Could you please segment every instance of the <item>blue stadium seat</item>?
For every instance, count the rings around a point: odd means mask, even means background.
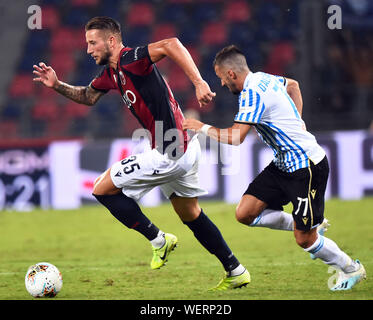
[[[148,26],[136,26],[138,27],[133,27],[125,28],[122,30],[123,38],[123,42],[130,47],[132,47],[144,45],[148,44],[150,41],[151,28]]]
[[[77,27],[84,27],[88,20],[92,17],[89,11],[84,7],[78,7],[71,10],[70,10],[68,14],[66,14],[62,22],[66,25],[64,26]]]
[[[158,22],[159,21],[178,24],[191,23],[190,16],[190,11],[191,7],[186,7],[186,5],[184,4],[169,4],[167,5],[166,5],[158,16],[159,18]]]
[[[239,47],[244,46],[246,46],[246,44],[251,43],[255,41],[255,32],[256,32],[255,28],[252,24],[246,23],[233,23],[229,25],[229,42],[233,44],[235,44]]]
[[[196,5],[195,6],[192,15],[192,20],[196,21],[200,21],[204,23],[207,23],[213,21],[217,21],[220,19],[221,15],[221,9],[222,5],[221,4],[211,3],[200,3]]]
[[[180,29],[178,36],[179,40],[185,45],[194,45],[198,44],[203,23],[201,25],[200,21],[194,21],[190,22],[190,21],[183,24],[179,25],[179,31]]]
[[[40,5],[42,6],[47,5],[51,5],[58,6],[64,3],[59,0],[42,0]]]
[[[5,105],[1,112],[1,118],[4,120],[18,120],[21,118],[23,110],[23,106],[24,104],[23,99],[13,99]]]

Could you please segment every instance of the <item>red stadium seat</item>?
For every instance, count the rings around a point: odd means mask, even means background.
[[[37,120],[42,120],[51,121],[56,119],[60,119],[60,110],[58,106],[55,101],[51,100],[41,100],[40,102],[35,105],[32,109],[32,118],[36,119]]]
[[[90,113],[91,109],[90,107],[85,105],[79,104],[73,101],[68,101],[66,105],[64,107],[64,116],[66,116],[68,118],[82,118],[86,117]]]
[[[200,66],[201,61],[201,57],[200,52],[196,47],[189,45],[191,46],[186,46],[186,48],[192,57],[197,67]]]
[[[63,51],[61,52],[53,52],[50,60],[50,64],[51,66],[55,71],[58,77],[63,78],[67,75],[74,70],[76,63],[75,64],[75,59],[72,53]]]
[[[75,49],[76,49],[76,44],[74,30],[70,28],[63,27],[58,29],[53,32],[50,43],[50,49],[55,52],[58,51],[71,51]]]
[[[203,44],[210,45],[221,45],[227,42],[227,35],[228,35],[226,26],[224,23],[218,22],[213,22],[206,24],[202,31],[201,36],[201,41]]]
[[[249,5],[246,1],[239,0],[237,1],[227,2],[227,4],[224,10],[223,14],[224,20],[230,23],[241,22],[246,22],[250,20],[251,16],[251,9]]]
[[[172,24],[167,23],[163,23],[155,26],[155,27],[153,30],[151,37],[151,42],[155,42],[161,40],[177,36],[177,32],[176,27]]]
[[[125,21],[128,26],[135,26],[150,25],[154,22],[155,18],[155,14],[152,5],[148,3],[142,2],[144,3],[140,3],[132,4],[129,9],[127,13],[127,17]]]
[[[195,110],[199,112],[200,113],[207,113],[213,110],[215,106],[215,103],[213,99],[208,105],[207,105],[201,108],[197,99],[194,93],[195,92],[191,92],[194,94],[190,94],[190,96],[185,105],[186,110]]]
[[[284,74],[286,70],[285,70],[288,65],[294,62],[296,56],[294,46],[289,42],[280,42],[273,45],[266,64],[265,71],[274,74],[280,75]]]
[[[34,93],[35,88],[35,84],[32,79],[33,79],[33,76],[31,72],[30,73],[24,74],[19,74],[14,77],[9,89],[9,94],[13,97],[28,97],[33,95]]]
[[[173,91],[178,92],[176,91],[183,92],[189,90],[192,86],[191,82],[184,72],[178,65],[174,64],[172,64],[167,76],[170,81],[168,81],[169,85]]]
[[[58,12],[55,7],[49,6],[47,6],[42,8],[42,25],[43,29],[54,29],[60,26],[60,17]]]
[[[85,32],[84,28],[75,28],[71,30],[73,37],[73,39],[71,39],[74,43],[74,49],[77,50],[84,50],[84,52],[86,52],[87,46],[86,38],[85,36]]]
[[[159,70],[162,74],[168,74],[168,72],[171,67],[171,65],[175,62],[172,62],[172,60],[165,58],[167,59],[162,59],[156,63],[156,65]]]
[[[9,141],[9,139],[13,139],[18,137],[18,122],[14,121],[12,121],[6,120],[8,121],[4,121],[0,122],[0,139],[4,139],[5,141]]]
[[[47,121],[46,126],[46,132],[45,134],[49,139],[64,138],[68,137],[68,126],[70,122],[69,119],[62,117],[63,118],[58,118]]]
[[[46,99],[51,100],[58,99],[59,96],[60,98],[60,94],[56,92],[56,91],[41,84],[40,83],[37,87],[35,94],[42,99]]]

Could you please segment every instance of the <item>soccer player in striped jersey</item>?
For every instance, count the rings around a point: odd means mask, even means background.
[[[325,193],[329,170],[326,154],[313,135],[307,131],[302,116],[302,96],[297,81],[283,77],[271,75],[263,72],[251,72],[247,64],[244,54],[236,47],[231,45],[218,52],[214,61],[214,69],[221,82],[222,86],[226,86],[233,94],[238,95],[239,110],[234,119],[234,125],[226,129],[219,129],[194,119],[185,119],[183,128],[201,132],[221,142],[236,145],[243,142],[250,129],[254,127],[259,136],[273,151],[274,159],[250,184],[241,199],[236,209],[236,217],[238,221],[249,226],[258,226],[293,231],[297,244],[313,256],[340,270],[337,282],[330,290],[348,290],[367,276],[365,270],[359,260],[354,260],[341,250],[334,241],[325,237],[323,233],[328,225],[324,215]],[[285,213],[282,206],[290,202],[293,206],[292,215]]]

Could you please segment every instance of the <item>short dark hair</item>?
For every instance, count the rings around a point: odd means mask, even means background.
[[[109,31],[115,34],[117,34],[121,37],[121,27],[119,23],[119,22],[112,18],[104,16],[99,16],[91,19],[86,23],[85,27],[85,31],[95,29]]]
[[[222,49],[217,53],[213,62],[213,68],[217,65],[221,65],[223,63],[228,60],[233,60],[231,59],[238,60],[235,58],[240,57],[241,62],[244,58],[245,62],[246,60],[244,53],[236,46],[234,45],[231,45],[227,46]]]

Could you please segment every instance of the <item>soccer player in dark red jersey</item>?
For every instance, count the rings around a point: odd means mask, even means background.
[[[93,191],[93,195],[124,225],[139,232],[149,240],[153,250],[152,269],[159,269],[168,259],[170,252],[177,246],[177,237],[169,233],[165,233],[153,224],[143,213],[137,203],[141,197],[158,185],[164,194],[171,202],[174,209],[184,224],[190,228],[200,243],[221,262],[226,272],[225,276],[213,290],[233,289],[247,285],[250,281],[250,274],[239,262],[226,243],[218,229],[199,206],[198,197],[207,193],[198,186],[198,164],[201,151],[197,135],[190,139],[182,128],[183,114],[168,85],[154,64],[167,56],[181,67],[195,87],[196,97],[201,107],[207,105],[215,95],[210,89],[209,85],[202,78],[190,54],[177,38],[166,39],[140,47],[132,48],[123,45],[120,23],[108,17],[94,17],[85,26],[87,46],[87,53],[95,59],[96,64],[105,66],[100,74],[87,86],[73,86],[59,80],[54,70],[42,62],[34,66],[35,81],[40,82],[70,99],[82,104],[94,105],[100,97],[110,90],[117,90],[121,94],[123,101],[151,138],[151,150],[138,154],[132,155],[114,164],[95,180]]]

